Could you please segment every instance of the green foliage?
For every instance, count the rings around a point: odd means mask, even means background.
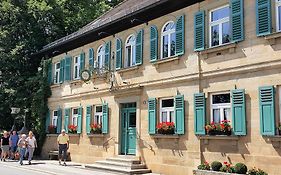
[[[222,168],[222,163],[217,161],[214,161],[211,163],[211,167],[213,171],[220,171],[221,166]]]
[[[246,174],[247,170],[248,170],[246,165],[242,163],[237,163],[234,168],[235,168],[235,172],[238,174]]]
[[[233,166],[229,165],[223,165],[220,169],[221,172],[231,173],[235,173],[235,168]]]
[[[254,168],[253,168],[248,171],[248,175],[269,175],[267,173],[260,169]]]
[[[210,170],[210,166],[208,162],[205,162],[199,165],[198,166],[197,168],[200,170]]]

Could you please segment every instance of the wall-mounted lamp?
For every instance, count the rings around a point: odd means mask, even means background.
[[[134,22],[138,22],[145,23],[147,25],[149,24],[147,23],[149,22],[145,21],[135,18],[134,18],[130,20],[131,24],[136,23]]]
[[[100,88],[94,87],[93,88],[94,90],[98,90]]]

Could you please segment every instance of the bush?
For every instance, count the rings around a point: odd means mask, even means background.
[[[246,174],[247,172],[247,166],[245,164],[241,163],[237,163],[235,166],[235,172],[239,174]]]
[[[200,170],[210,170],[210,166],[208,162],[205,161],[204,163],[199,165],[197,168]]]
[[[220,169],[221,172],[232,173],[236,172],[235,171],[235,168],[229,163],[228,162],[224,162],[224,164]]]
[[[218,162],[219,161],[215,161],[211,163],[211,167],[213,171],[220,171],[221,166],[222,168],[222,163]]]
[[[253,168],[248,171],[248,175],[269,175],[267,173],[260,169]]]

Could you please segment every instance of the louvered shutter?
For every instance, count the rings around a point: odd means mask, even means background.
[[[105,59],[104,63],[107,70],[110,70],[110,65],[111,51],[111,42],[110,41],[106,43],[105,46]]]
[[[151,26],[150,29],[150,61],[152,62],[157,60],[158,58],[158,34],[157,27],[155,26]]]
[[[149,98],[148,101],[148,130],[149,134],[155,134],[156,132],[156,107],[157,109],[156,102],[156,98]]]
[[[46,133],[50,132],[48,130],[48,128],[50,124],[50,112],[48,108],[46,115],[45,125],[45,129]]]
[[[194,48],[195,51],[201,51],[205,49],[205,11],[198,11],[200,12],[196,12],[194,16]]]
[[[184,15],[180,16],[179,16],[176,21],[176,46],[175,50],[176,56],[183,55],[184,53],[185,48],[184,43],[185,42],[184,39]]]
[[[86,112],[86,133],[89,134],[90,134],[91,128],[90,129],[92,114],[92,107],[90,104],[88,107],[87,105]]]
[[[194,95],[194,126],[195,134],[198,135],[205,135],[205,129],[206,111],[206,104],[205,97],[204,93],[197,93],[195,94]]]
[[[143,29],[139,30],[141,31],[138,31],[136,39],[136,65],[141,65],[143,61]]]
[[[48,60],[48,66],[47,64],[48,68],[48,72],[47,70],[48,74],[48,81],[49,85],[53,84],[53,80],[52,73],[53,75],[52,69],[53,65],[51,61],[52,60]]]
[[[236,89],[238,90],[233,90],[231,91],[232,101],[232,115],[233,131],[235,135],[246,135],[246,110],[245,105],[246,107],[245,96],[245,90],[243,89]]]
[[[77,133],[80,134],[82,133],[82,121],[83,111],[83,107],[80,106],[78,109],[78,113],[77,124]]]
[[[91,48],[89,50],[89,67],[93,67],[94,65],[94,50],[95,49]]]
[[[185,113],[184,96],[182,95],[177,95],[174,100],[175,102],[175,126],[176,132],[174,133],[180,134],[184,134],[185,128]]]
[[[116,41],[116,61],[115,65],[116,63],[115,67],[117,71],[118,70],[121,69],[122,65],[122,43],[121,39],[117,38]]]
[[[256,30],[257,36],[261,36],[265,35],[270,34],[272,29],[271,18],[271,0],[256,0]]]
[[[66,132],[67,134],[68,132],[69,120],[71,109],[70,108],[66,108],[65,110],[64,121],[64,128]]]
[[[71,68],[72,58],[69,56],[68,55],[65,59],[65,74],[64,72],[65,81],[70,81],[71,79]]]
[[[58,112],[57,123],[57,133],[60,133],[62,129],[62,111],[60,107],[57,111]]]
[[[236,42],[244,40],[244,13],[243,15],[244,7],[244,0],[230,0],[230,7],[231,12],[230,16],[231,20],[232,38],[232,42]]]
[[[80,55],[80,74],[85,68],[85,52],[81,52]],[[80,76],[80,75],[79,74],[79,76]]]
[[[274,93],[274,87],[272,86],[265,86],[259,88],[259,97],[260,115],[260,130],[262,135],[275,135],[275,107],[274,102],[275,104]]]
[[[60,75],[59,80],[60,78],[59,82],[62,83],[64,82],[64,75],[65,63],[65,59],[62,59],[60,62]]]
[[[103,134],[107,134],[108,132],[109,121],[109,117],[108,104],[106,103],[105,102],[102,106],[102,132]]]

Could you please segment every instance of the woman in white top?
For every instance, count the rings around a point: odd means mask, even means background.
[[[32,132],[31,130],[29,133],[29,135],[26,140],[28,144],[28,161],[31,166],[31,161],[33,157],[33,154],[36,147],[37,149],[37,143],[35,138]]]

